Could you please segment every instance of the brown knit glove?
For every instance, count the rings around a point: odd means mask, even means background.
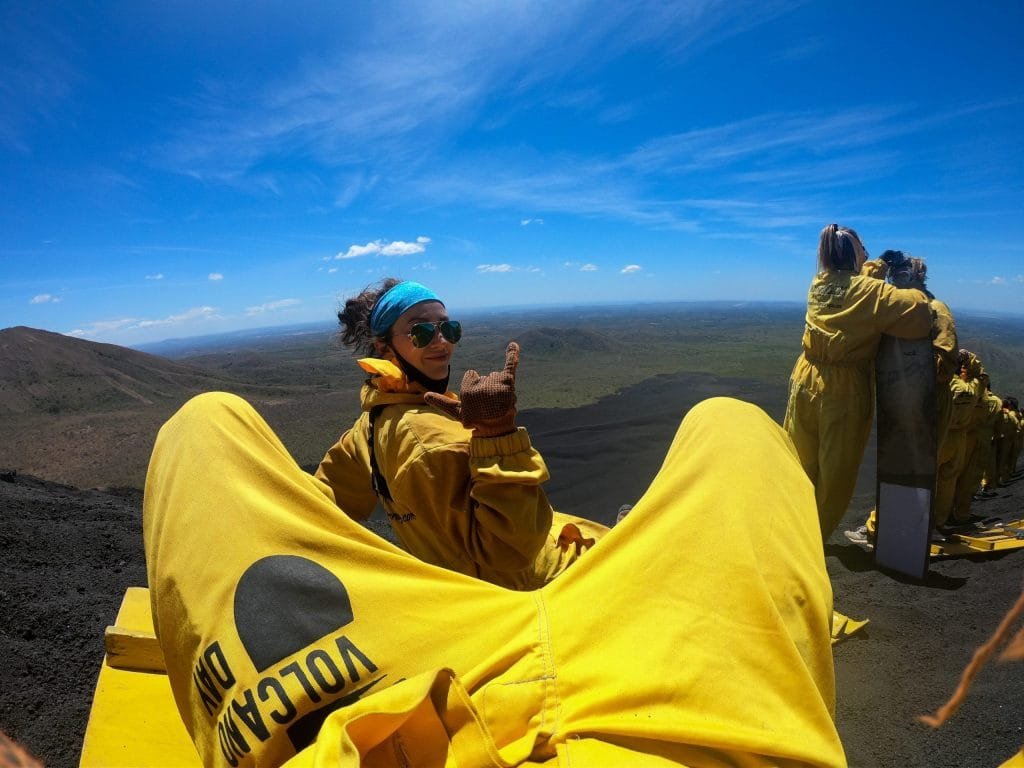
[[[461,422],[466,428],[471,429],[476,437],[493,437],[509,434],[516,430],[515,419],[516,411],[515,374],[519,359],[520,348],[516,342],[510,342],[507,347],[504,369],[481,377],[475,369],[466,371],[461,384],[460,401],[432,392],[425,393],[424,399],[427,403],[440,409]]]

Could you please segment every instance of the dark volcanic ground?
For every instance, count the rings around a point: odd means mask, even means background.
[[[852,767],[996,767],[1024,744],[1024,664],[990,663],[978,677],[964,706],[945,726],[935,731],[914,721],[917,715],[933,711],[949,697],[975,648],[985,642],[1022,589],[1024,550],[934,562],[924,585],[892,577],[874,569],[870,554],[836,533],[825,549],[838,611],[871,621],[867,628],[835,648],[838,726]],[[125,587],[145,584],[140,522],[141,492],[132,489],[81,490],[0,472],[0,726],[54,768],[76,766],[93,689],[103,653],[103,629],[113,620]],[[698,400],[725,393],[759,404],[780,420],[783,388],[707,376],[661,376],[582,409],[523,412],[520,418],[549,462],[553,477],[547,489],[557,508],[609,522],[620,504],[636,500],[654,475],[682,414]],[[994,499],[975,502],[978,513],[1009,518],[1024,517],[1024,481],[1018,479]],[[856,496],[842,528],[859,525],[873,501],[873,447],[868,448]],[[751,525],[757,525],[757,510],[751,510]]]

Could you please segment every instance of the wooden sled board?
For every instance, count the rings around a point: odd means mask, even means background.
[[[854,619],[833,609],[833,617],[831,627],[831,645],[834,646],[841,642],[860,630],[869,623],[869,619]]]
[[[1024,518],[1006,521],[986,521],[979,525],[953,534],[947,538],[946,542],[932,543],[930,547],[930,557],[943,557],[981,554],[1024,547]]]
[[[115,622],[105,633],[106,654],[98,678],[78,768],[155,768],[169,766],[177,768],[199,768],[201,762],[178,712],[164,667],[163,658],[153,632],[148,588],[128,587]]]

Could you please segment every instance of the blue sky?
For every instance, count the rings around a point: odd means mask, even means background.
[[[385,275],[420,280],[441,292],[451,311],[506,305],[715,299],[803,301],[813,272],[818,231],[832,220],[858,229],[870,253],[897,248],[928,259],[931,289],[955,310],[1024,314],[1024,4],[1018,2],[711,2],[299,2],[184,0],[169,3],[0,1],[0,327],[27,325],[125,345],[242,328],[332,319],[340,300]]]

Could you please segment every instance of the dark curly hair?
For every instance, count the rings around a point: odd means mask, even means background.
[[[368,355],[374,353],[374,336],[370,328],[370,315],[378,298],[396,285],[404,281],[391,277],[387,277],[367,287],[357,295],[346,300],[343,308],[336,313],[342,329],[340,335],[342,344],[351,349],[353,355]]]
[[[899,288],[914,287],[923,287],[927,279],[927,266],[923,259],[915,257],[908,257],[899,252],[894,252],[900,254],[900,261],[891,265],[888,277],[893,285]]]

